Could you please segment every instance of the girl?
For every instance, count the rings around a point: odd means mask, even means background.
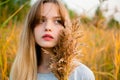
[[[20,43],[17,55],[13,64],[10,75],[10,80],[57,80],[57,77],[51,71],[49,68],[49,64],[51,55],[52,52],[53,54],[53,48],[57,45],[59,38],[60,33],[63,29],[69,25],[71,25],[68,13],[66,9],[62,3],[58,0],[38,0],[32,7],[27,16],[25,23],[25,25],[22,32],[20,40]],[[95,80],[94,76],[91,70],[87,67],[81,63],[80,64],[80,65],[75,68],[73,72],[68,76],[69,80]],[[48,52],[49,53],[45,53],[44,50],[47,50]]]

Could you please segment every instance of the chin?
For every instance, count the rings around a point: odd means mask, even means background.
[[[44,48],[52,48],[56,46],[56,44],[41,44],[40,46]]]

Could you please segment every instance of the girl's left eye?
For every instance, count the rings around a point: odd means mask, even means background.
[[[62,20],[55,20],[55,24],[59,24],[63,25],[63,24]]]

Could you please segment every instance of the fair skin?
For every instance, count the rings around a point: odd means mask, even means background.
[[[60,31],[64,28],[62,24],[60,23],[61,19],[58,7],[56,4],[52,3],[45,3],[43,6],[41,15],[42,17],[42,19],[40,19],[40,23],[35,26],[34,31],[35,40],[36,42],[40,47],[45,49],[49,52],[51,52],[46,54],[45,53],[44,54],[42,50],[42,59],[43,57],[41,65],[38,67],[38,72],[41,73],[49,73],[50,71],[47,66],[49,66],[46,64],[49,64],[50,58],[50,53],[52,52],[52,48],[56,46],[57,44],[57,42],[59,38]],[[46,34],[48,34],[52,36],[52,38],[48,37],[44,37],[44,38],[42,37]]]

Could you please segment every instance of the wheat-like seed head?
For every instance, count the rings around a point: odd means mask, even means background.
[[[78,50],[80,43],[78,39],[80,39],[82,35],[80,34],[82,33],[80,29],[81,27],[80,28],[80,23],[76,18],[73,22],[72,26],[68,26],[62,31],[61,32],[59,38],[59,40],[57,46],[55,46],[53,50],[55,54],[53,54],[51,60],[50,64],[50,68],[54,74],[55,74],[58,79],[59,80],[68,80],[68,77],[69,75],[78,64],[75,64],[74,61],[77,60],[77,57],[80,56],[80,50]]]

